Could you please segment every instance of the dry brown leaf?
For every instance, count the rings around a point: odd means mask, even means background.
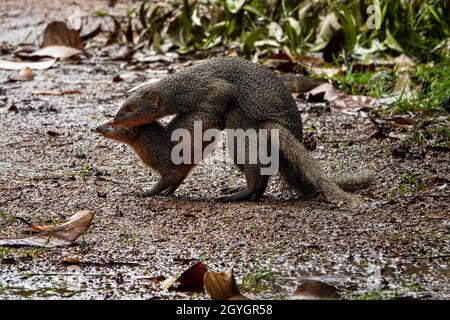
[[[330,78],[332,78],[339,75],[343,75],[344,72],[343,71],[341,67],[311,67],[309,70],[311,75],[316,76],[324,76]]]
[[[191,266],[186,270],[177,278],[171,277],[167,279],[162,283],[161,287],[167,290],[171,288],[175,283],[178,284],[176,290],[191,291],[198,291],[204,289],[204,276],[207,271],[206,267],[200,260]]]
[[[29,81],[34,79],[34,74],[31,68],[27,67],[26,67],[22,69],[21,69],[18,74],[9,77],[10,82],[11,81]]]
[[[241,294],[234,278],[233,270],[225,272],[206,272],[204,279],[205,286],[206,290],[210,295],[212,300],[251,300]]]
[[[377,100],[367,96],[357,95],[350,95],[337,89],[336,87],[329,83],[325,83],[315,88],[308,92],[308,101],[318,102],[322,102],[322,101],[330,103],[330,107],[333,112],[339,112],[353,115],[358,113],[358,112],[376,105],[377,104]]]
[[[299,285],[293,295],[292,299],[307,300],[330,299],[339,299],[339,293],[337,288],[321,281],[313,280],[306,280],[301,284]]]
[[[50,247],[68,246],[74,243],[79,237],[87,232],[94,216],[93,212],[89,210],[84,210],[76,213],[68,219],[64,221],[55,224],[43,226],[33,226],[33,229],[41,232],[27,238],[11,239],[4,239],[0,240],[0,246],[31,246]]]
[[[42,47],[55,46],[65,46],[75,48],[81,50],[84,48],[83,42],[78,32],[73,29],[69,29],[65,22],[59,21],[55,21],[48,24],[44,31]]]
[[[0,60],[0,69],[9,70],[20,70],[28,67],[29,68],[35,70],[42,70],[50,68],[56,61],[56,59],[50,59],[52,60],[48,60],[39,62],[18,62],[12,61]]]
[[[374,72],[376,68],[376,65],[373,63],[367,64],[355,63],[350,67],[351,72],[356,73]]]

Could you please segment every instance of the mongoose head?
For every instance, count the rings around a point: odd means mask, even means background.
[[[122,104],[111,123],[113,126],[126,127],[134,127],[153,122],[164,116],[160,102],[160,98],[152,89],[147,87],[148,88],[143,88],[134,93]]]
[[[114,140],[127,144],[131,145],[137,138],[139,134],[139,128],[137,127],[126,128],[118,127],[114,127],[110,121],[101,125],[94,130],[101,134],[105,137]]]

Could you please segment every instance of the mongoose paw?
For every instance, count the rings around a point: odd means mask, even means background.
[[[141,198],[145,198],[150,197],[157,195],[157,193],[150,191],[145,192],[143,191],[138,191],[136,195]]]
[[[163,196],[169,196],[173,194],[175,190],[172,189],[174,188],[167,188],[169,189],[161,190],[151,190],[144,192],[145,191],[138,192],[138,196],[142,198],[145,198],[154,196],[158,195]]]
[[[170,189],[167,189],[159,193],[159,195],[166,196],[168,196],[173,195],[174,191],[175,190],[173,190],[169,188]]]
[[[241,185],[242,186],[229,187],[225,187],[221,189],[220,188],[220,192],[222,192],[228,194],[232,194],[237,193],[245,189],[245,186]]]
[[[220,203],[224,203],[231,202],[233,201],[230,201],[231,196],[221,196],[216,198],[215,197],[215,201]]]
[[[255,201],[259,200],[260,197],[259,197],[253,192],[245,188],[243,188],[245,189],[238,192],[228,196],[223,196],[216,198],[216,201],[223,203],[235,202],[246,201],[251,201],[251,200]]]

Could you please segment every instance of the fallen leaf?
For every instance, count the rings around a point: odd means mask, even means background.
[[[51,45],[53,46],[48,46],[28,54],[21,53],[17,55],[21,58],[30,58],[34,60],[37,60],[48,57],[61,59],[65,59],[79,54],[83,52],[78,49],[71,47],[59,45]]]
[[[78,32],[73,29],[69,29],[65,22],[59,21],[55,21],[48,24],[43,33],[43,38],[42,47],[55,46],[65,46],[75,48],[81,50],[84,48],[83,42]]]
[[[84,210],[76,213],[67,220],[54,224],[42,226],[33,226],[32,230],[37,230],[41,231],[32,236],[26,238],[10,239],[0,239],[0,246],[12,246],[16,247],[21,246],[29,246],[50,247],[48,248],[63,246],[68,246],[74,243],[79,237],[87,232],[94,216],[93,212],[89,210]]]
[[[356,63],[352,65],[350,69],[352,73],[361,73],[370,72],[374,72],[376,67],[374,63],[368,64],[364,64]]]
[[[49,136],[56,137],[61,135],[60,133],[53,131],[49,131],[51,130],[47,131],[47,133]]]
[[[24,67],[26,68],[21,69],[18,74],[9,77],[10,82],[11,81],[29,81],[34,79],[34,75],[33,70],[28,67]]]
[[[321,281],[313,280],[306,280],[298,286],[296,290],[293,294],[293,299],[306,300],[332,299],[338,299],[339,297],[338,289],[335,287]]]
[[[212,300],[251,300],[241,294],[237,285],[233,274],[233,270],[225,272],[206,272],[204,279],[205,286],[206,290],[210,295]]]
[[[50,68],[56,61],[56,59],[50,59],[52,60],[48,60],[37,62],[20,62],[12,61],[0,60],[0,69],[9,70],[20,70],[28,67],[29,68],[35,70],[41,70]]]
[[[332,78],[339,75],[343,75],[344,72],[343,71],[341,67],[311,67],[310,70],[309,69],[311,75],[316,76],[324,76],[330,78]]]
[[[9,108],[8,107],[8,111],[18,113],[18,109],[16,105],[15,104],[11,104]]]
[[[162,283],[161,287],[166,290],[172,288],[175,283],[178,284],[176,289],[182,291],[199,291],[203,290],[204,286],[204,276],[207,271],[206,267],[200,260],[191,266],[186,270],[177,278],[171,277],[167,279]]]
[[[330,104],[330,108],[332,112],[338,112],[347,114],[354,115],[363,110],[374,106],[377,104],[377,100],[367,96],[357,95],[350,95],[342,91],[338,90],[335,86],[330,83],[324,83],[309,91],[307,95],[307,100],[315,102],[327,102]]]
[[[113,82],[115,83],[124,81],[124,79],[119,75],[117,75],[113,77],[112,82]]]

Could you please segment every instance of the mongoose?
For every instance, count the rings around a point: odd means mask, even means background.
[[[144,197],[159,195],[168,195],[173,194],[178,187],[184,180],[195,165],[192,158],[189,165],[188,163],[175,164],[170,157],[175,143],[171,141],[171,137],[173,130],[181,128],[193,132],[193,125],[195,120],[200,118],[192,116],[188,122],[182,116],[176,116],[167,126],[163,126],[158,122],[154,122],[136,127],[127,128],[117,127],[113,127],[110,122],[104,124],[96,128],[97,132],[110,139],[124,143],[132,147],[141,160],[145,164],[155,171],[161,177],[158,181],[149,191],[140,193]],[[220,119],[213,119],[214,123],[208,124],[211,126],[224,127]],[[201,146],[202,150],[212,142],[205,142]],[[194,145],[192,142],[192,148],[194,149]]]
[[[351,202],[360,202],[356,197],[345,192],[326,176],[316,161],[311,157],[302,144],[302,120],[296,104],[287,87],[269,70],[262,66],[240,58],[228,57],[208,59],[194,66],[186,68],[155,83],[144,86],[130,96],[119,109],[112,121],[112,125],[122,127],[135,127],[154,122],[165,116],[177,114],[178,121],[189,123],[192,117],[202,118],[204,130],[208,129],[207,125],[212,124],[211,128],[252,129],[280,130],[280,174],[289,184],[304,194],[310,194],[319,191],[323,192],[327,199]],[[244,163],[236,165],[244,175],[247,182],[246,188],[224,199],[224,201],[240,201],[260,198],[266,190],[269,176],[260,174],[261,165]],[[215,126],[217,118],[223,120],[225,126],[219,127]],[[352,185],[354,181],[345,181],[346,186]]]
[[[157,173],[160,177],[159,181],[154,185],[150,191],[140,193],[143,197],[158,195],[169,195],[174,193],[177,188],[183,181],[194,167],[196,165],[193,160],[188,164],[184,163],[180,164],[174,164],[171,160],[172,147],[176,144],[170,140],[173,130],[180,128],[188,129],[192,135],[194,134],[192,117],[187,123],[184,117],[177,116],[165,127],[158,122],[154,122],[136,127],[127,128],[112,126],[110,121],[96,128],[97,132],[110,139],[124,143],[132,147],[141,160],[149,167]],[[360,188],[366,184],[366,178],[362,177],[357,180],[353,177],[350,184],[348,179],[337,180],[336,184],[343,189],[349,191],[354,191]],[[291,143],[298,146],[298,152],[302,153],[306,152],[299,142],[294,139],[294,141],[283,141],[280,143]],[[270,129],[275,128],[282,131],[287,130],[282,127],[278,127],[275,125],[266,124],[261,127]],[[290,139],[292,135],[286,135],[282,133],[282,137]],[[205,146],[212,142],[206,142],[201,145],[203,151]],[[291,156],[295,159],[296,153],[289,153],[287,157]],[[216,125],[221,126],[221,122],[218,118]],[[309,163],[314,166],[314,161],[309,159]],[[226,197],[221,197],[220,200],[226,199]],[[300,168],[294,170],[306,170]]]

